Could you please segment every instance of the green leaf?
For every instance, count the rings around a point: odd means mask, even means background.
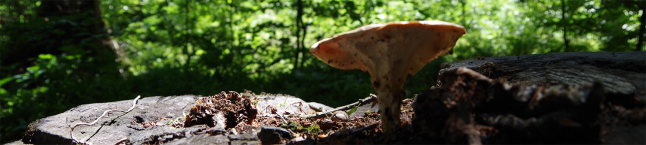
[[[38,58],[39,57],[41,59],[52,59],[54,56],[50,54],[39,54]]]
[[[354,108],[347,112],[347,114],[348,116],[355,112],[356,112],[356,111],[360,105],[355,106]]]
[[[4,88],[0,88],[0,95],[8,95],[8,93]]]
[[[39,70],[40,69],[39,66],[32,66],[27,68],[28,72],[33,73]]]
[[[1,80],[0,81],[0,86],[1,86],[6,83],[12,80],[14,78],[10,77],[6,77]]]

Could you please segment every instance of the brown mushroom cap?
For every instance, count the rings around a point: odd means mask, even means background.
[[[403,69],[391,73],[401,74],[402,73],[413,75],[428,63],[435,59],[441,54],[442,56],[447,52],[451,53],[456,41],[467,31],[461,26],[456,24],[440,21],[402,21],[383,24],[375,24],[369,25],[322,40],[314,44],[310,49],[310,53],[316,56],[331,66],[342,69],[359,69],[364,71],[368,71],[372,74],[377,73],[372,71],[388,71],[389,67],[378,67],[377,65],[396,66]]]

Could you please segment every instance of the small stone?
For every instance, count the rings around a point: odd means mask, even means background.
[[[134,116],[136,123],[141,123],[146,122],[144,118],[140,116]]]
[[[261,129],[261,130],[258,135],[259,138],[263,144],[279,144],[284,139],[290,139],[294,138],[294,134],[289,131],[285,129],[276,127],[264,127],[264,125]]]
[[[342,111],[337,111],[335,112],[334,112],[332,116],[332,120],[338,122],[344,122],[348,120],[349,118],[349,117],[346,112]]]

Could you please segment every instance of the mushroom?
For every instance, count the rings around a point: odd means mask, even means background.
[[[379,109],[380,110],[383,130],[390,132],[400,126],[400,107],[402,98],[405,94],[403,87],[407,74],[414,75],[428,63],[435,59],[440,55],[444,56],[446,52],[452,55],[452,50],[459,38],[466,33],[464,27],[452,23],[440,21],[401,21],[382,24],[374,24],[363,26],[354,30],[337,35],[333,37],[324,39],[314,44],[310,49],[310,53],[316,56],[330,66],[345,70],[352,69],[358,69],[369,72],[373,88],[378,97]]]

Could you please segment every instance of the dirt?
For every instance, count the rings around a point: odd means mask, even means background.
[[[245,123],[251,125],[256,117],[258,111],[249,98],[244,98],[238,93],[234,91],[230,91],[229,93],[222,92],[213,96],[205,97],[197,101],[190,111],[186,116],[183,126],[188,127],[195,125],[205,124],[210,127],[215,127],[219,129],[224,129],[235,128],[239,130],[243,127],[240,123]]]
[[[305,141],[312,141],[320,143],[366,143],[370,142],[374,143],[379,140],[371,140],[376,136],[384,136],[383,132],[380,128],[380,119],[379,113],[375,112],[365,111],[363,115],[350,117],[349,114],[352,109],[335,112],[326,117],[314,119],[306,119],[297,115],[293,115],[277,114],[276,107],[269,107],[268,111],[257,111],[252,103],[254,99],[251,95],[242,97],[238,92],[231,91],[228,93],[223,92],[214,96],[205,97],[197,101],[185,118],[171,124],[171,126],[178,127],[189,127],[199,125],[205,125],[209,128],[189,133],[195,135],[203,134],[218,135],[230,133],[233,130],[238,133],[251,133],[255,129],[262,127],[279,127],[288,130],[290,135],[280,137],[279,142],[271,141],[277,143],[297,143]],[[409,123],[413,116],[412,105],[413,99],[405,99],[402,108],[402,119]],[[168,135],[166,142],[172,140],[187,137],[180,135]],[[347,138],[355,134],[362,134],[361,138]],[[145,127],[158,121],[142,122]],[[224,112],[221,119],[217,117],[219,112]],[[152,144],[165,143],[163,142],[146,142]],[[219,123],[224,125],[219,127]]]

